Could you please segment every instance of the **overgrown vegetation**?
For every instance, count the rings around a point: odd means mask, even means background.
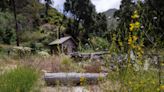
[[[17,66],[22,65],[24,66],[12,69],[7,67],[7,72],[5,67],[0,68],[0,92],[29,92],[33,90],[38,79],[41,77],[36,69],[43,72],[68,72],[97,73],[104,72],[109,73],[108,77],[97,86],[104,92],[157,92],[164,90],[163,72],[164,74],[163,65],[163,59],[158,59],[158,56],[164,58],[164,24],[164,0],[121,0],[120,10],[113,9],[111,15],[109,12],[101,13],[96,12],[95,6],[92,4],[91,0],[67,0],[64,4],[64,9],[63,14],[58,12],[58,11],[50,6],[54,3],[52,0],[43,0],[44,3],[39,2],[39,0],[1,0],[0,3],[0,63],[1,63],[0,67],[4,65],[9,65],[14,63]],[[48,44],[54,40],[67,35],[72,36],[78,44],[78,52],[85,52],[87,53],[103,51],[109,52],[109,55],[105,55],[102,57],[96,57],[99,59],[94,59],[92,53],[90,56],[93,58],[82,59],[84,58],[77,58],[75,59],[62,53],[50,56],[50,52]],[[15,45],[20,46],[15,50]],[[27,47],[26,50],[20,47]],[[83,82],[86,79],[82,78]],[[155,56],[157,57],[151,58]]]
[[[3,92],[28,92],[32,91],[32,89],[36,86],[34,86],[37,82],[39,75],[37,71],[33,69],[25,67],[18,67],[18,68],[8,71],[7,71],[0,75],[0,91]]]

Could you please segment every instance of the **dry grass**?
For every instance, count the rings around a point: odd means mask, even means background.
[[[120,87],[121,89],[121,84],[119,82],[115,81],[115,83],[113,80],[113,82],[109,80],[108,80],[104,81],[104,83],[100,84],[99,85],[99,86],[102,91],[103,92],[119,92]]]
[[[85,65],[83,66],[85,67],[83,67],[86,73],[100,73],[101,71],[101,66],[100,62],[93,62],[93,63]]]
[[[84,70],[72,59],[69,56],[63,55],[59,56],[57,56],[43,57],[33,56],[33,57],[21,59],[19,64],[24,65],[31,67],[33,67],[41,71],[46,72],[80,72]]]

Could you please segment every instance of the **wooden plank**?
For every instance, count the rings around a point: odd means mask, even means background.
[[[44,79],[46,82],[46,83],[51,85],[52,84],[58,84],[56,83],[63,84],[75,84],[75,85],[80,83],[81,79],[83,78],[86,82],[90,84],[94,84],[97,83],[100,78],[106,78],[107,74],[108,73],[45,73],[44,78]]]

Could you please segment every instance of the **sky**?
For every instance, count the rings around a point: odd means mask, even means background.
[[[96,7],[96,11],[99,12],[103,12],[109,10],[107,9],[111,9],[114,8],[119,9],[120,4],[121,0],[91,0],[91,1]],[[53,2],[53,7],[57,9],[58,11],[62,12],[63,10],[63,5],[65,1],[66,0],[53,0],[54,4]]]

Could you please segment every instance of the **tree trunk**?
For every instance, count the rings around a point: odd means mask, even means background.
[[[16,43],[18,47],[19,45],[19,33],[18,35],[19,31],[18,33],[18,27],[17,16],[16,9],[15,0],[12,0],[13,11],[14,13],[15,24],[16,36]]]
[[[45,14],[47,18],[48,16],[49,5],[48,2],[46,2],[45,7]]]

